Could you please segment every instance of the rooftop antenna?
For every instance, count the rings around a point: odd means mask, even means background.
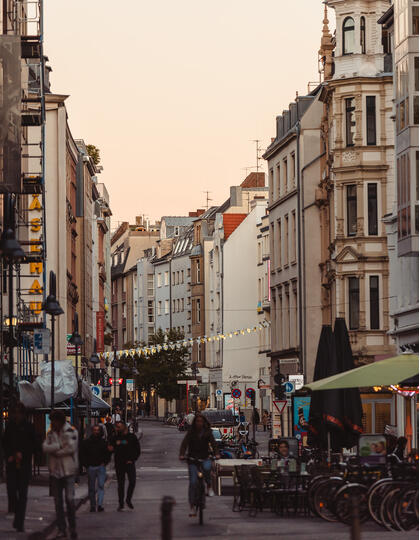
[[[262,160],[260,153],[262,149],[259,143],[262,141],[258,139],[252,140],[256,145],[256,172],[258,173],[260,168],[259,161]]]
[[[206,210],[210,209],[209,208],[209,202],[213,200],[213,199],[209,197],[209,196],[211,192],[212,191],[204,190],[206,191],[202,191],[206,194]]]

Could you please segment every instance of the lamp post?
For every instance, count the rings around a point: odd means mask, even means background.
[[[51,412],[54,408],[54,396],[55,374],[55,317],[64,313],[56,297],[56,276],[54,272],[50,270],[49,283],[49,294],[42,308],[51,316],[51,334],[52,338],[51,349]]]
[[[69,340],[69,341],[75,348],[75,368],[77,384],[77,391],[75,403],[76,403],[74,417],[74,423],[78,431],[78,407],[80,396],[79,365],[78,367],[79,352],[79,348],[83,345],[83,341],[79,333],[78,314],[75,312],[73,322],[73,332]]]
[[[94,368],[94,372],[93,376],[94,382],[97,380],[96,375],[96,367],[99,362],[100,364],[100,360],[98,355],[96,351],[96,339],[94,339],[94,348],[89,361],[93,364]]]
[[[111,367],[113,368],[114,372],[113,376],[114,396],[114,405],[115,407],[116,399],[116,369],[120,367],[116,356],[116,348],[115,346],[113,350],[114,354],[114,357],[112,362],[111,363]]]

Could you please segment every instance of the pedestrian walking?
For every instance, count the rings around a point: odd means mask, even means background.
[[[75,508],[75,476],[78,472],[78,434],[76,429],[66,422],[66,417],[62,411],[55,410],[50,414],[51,428],[43,444],[43,450],[48,456],[48,462],[52,492],[54,497],[59,535],[55,538],[67,538],[66,529],[66,522],[63,501],[63,493],[64,491],[66,503],[67,517],[71,539],[77,539]]]
[[[267,410],[264,410],[262,418],[263,430],[265,432],[267,431],[267,427],[269,422],[269,415]]]
[[[118,494],[119,502],[118,511],[123,511],[125,502],[130,509],[133,509],[132,498],[136,483],[136,470],[135,463],[140,455],[140,446],[136,435],[130,433],[124,421],[118,421],[115,426],[116,428],[116,433],[109,444],[108,449],[110,452],[114,452],[115,468],[118,486]],[[126,474],[128,479],[128,485],[126,497],[125,496],[125,478]]]
[[[6,480],[9,508],[9,512],[14,513],[13,527],[19,532],[23,532],[26,511],[28,488],[31,477],[32,461],[33,455],[37,455],[40,450],[40,444],[35,432],[33,425],[26,419],[26,407],[19,401],[12,412],[11,417],[6,427],[3,439],[3,446],[6,463]]]
[[[254,408],[253,415],[253,422],[257,428],[258,424],[259,426],[260,420],[260,416],[257,408]]]
[[[112,416],[112,422],[114,425],[118,422],[122,420],[121,414],[121,410],[120,407],[117,406]]]
[[[104,498],[104,487],[106,479],[106,466],[110,460],[110,454],[100,425],[98,424],[93,426],[92,433],[90,437],[82,441],[80,453],[82,465],[86,467],[88,476],[88,486],[91,512],[103,512],[104,508],[103,504]]]
[[[106,418],[105,428],[107,433],[107,440],[109,441],[115,434],[115,427],[112,421],[112,417],[108,415]]]

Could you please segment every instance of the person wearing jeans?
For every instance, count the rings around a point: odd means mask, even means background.
[[[70,531],[70,537],[73,540],[78,538],[76,530],[75,491],[74,486],[75,480],[75,476],[78,472],[78,434],[76,429],[66,422],[66,417],[62,411],[56,410],[50,413],[51,428],[43,444],[43,450],[48,456],[48,464],[50,475],[52,493],[54,497],[55,503],[57,521],[59,532],[56,538],[67,538],[66,529],[66,522],[63,501],[63,491],[65,495],[67,514],[67,519]]]
[[[110,456],[105,439],[103,437],[103,432],[100,425],[94,425],[92,431],[92,435],[88,438],[82,441],[80,454],[81,458],[81,463],[86,467],[88,475],[88,482],[90,505],[90,511],[93,512],[97,511],[100,512],[104,511],[103,501],[104,499],[104,487],[106,479],[106,466],[110,460]]]
[[[136,470],[135,463],[140,455],[140,446],[136,435],[129,433],[127,426],[122,420],[115,424],[116,430],[116,434],[109,443],[108,450],[114,452],[115,464],[115,468],[118,485],[118,492],[119,504],[118,511],[123,511],[125,502],[130,509],[133,509],[132,498],[134,492],[136,481]],[[128,485],[127,494],[124,501],[125,489],[125,478],[126,474],[128,478]]]
[[[198,475],[198,466],[193,463],[188,463],[189,475],[189,490],[188,492],[190,505],[193,507],[195,499],[197,493]],[[212,463],[211,459],[205,459],[202,463],[202,469],[205,481],[207,486],[211,486],[211,475]],[[208,487],[208,492],[210,489]]]

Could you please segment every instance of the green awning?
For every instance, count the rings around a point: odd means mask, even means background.
[[[390,385],[395,385],[419,373],[419,362],[418,355],[412,354],[401,354],[401,355],[389,358],[379,361],[328,377],[306,385],[304,388],[312,391],[367,387]]]

